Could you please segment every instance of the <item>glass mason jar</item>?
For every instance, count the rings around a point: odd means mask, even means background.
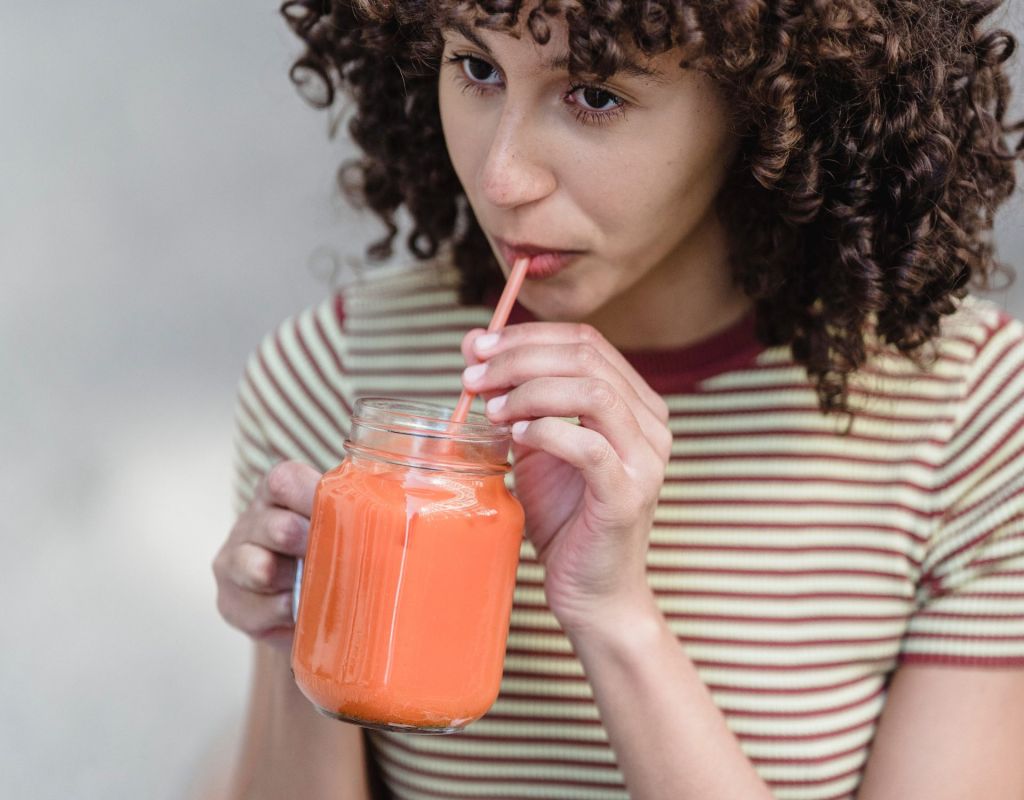
[[[302,567],[291,665],[297,686],[322,714],[368,727],[421,733],[452,733],[482,716],[496,700],[500,685],[524,521],[523,509],[505,486],[511,437],[508,426],[494,426],[473,413],[465,423],[450,423],[450,410],[429,404],[368,397],[356,402],[344,461],[321,478],[315,494],[306,557]]]

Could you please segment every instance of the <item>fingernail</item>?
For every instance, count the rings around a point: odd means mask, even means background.
[[[492,414],[496,413],[502,409],[506,405],[507,399],[507,395],[502,395],[490,399],[486,404],[486,411]]]
[[[524,433],[529,425],[529,421],[518,421],[512,425],[511,430],[514,437],[521,437]]]
[[[467,367],[463,372],[463,379],[469,382],[475,382],[483,376],[487,368],[487,364],[478,364]]]
[[[485,351],[493,348],[497,343],[500,336],[496,333],[490,333],[481,336],[474,341],[474,348],[478,351]]]

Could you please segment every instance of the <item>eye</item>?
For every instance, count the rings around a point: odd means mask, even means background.
[[[471,56],[465,55],[457,57],[461,63],[463,72],[466,78],[474,83],[488,85],[498,85],[502,82],[499,74],[492,65],[482,59]]]
[[[587,111],[600,112],[607,112],[612,111],[622,106],[623,102],[620,98],[608,91],[598,87],[588,86],[580,86],[573,89],[570,95],[573,101]]]

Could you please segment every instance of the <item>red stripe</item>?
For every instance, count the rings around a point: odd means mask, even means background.
[[[493,776],[461,775],[431,770],[404,764],[384,752],[382,748],[376,748],[376,754],[382,762],[386,762],[401,770],[435,780],[444,780],[457,783],[486,783],[490,782],[515,783],[531,785],[605,789],[622,787],[621,778],[616,784],[605,781],[589,781],[549,777],[541,777],[528,774],[517,775],[513,777]],[[596,769],[602,768],[612,773],[611,778],[619,777],[615,767],[610,766],[600,766],[591,764],[591,768]],[[412,784],[409,788],[416,788]]]
[[[831,692],[857,684],[870,681],[877,677],[875,674],[867,674],[834,683],[811,686],[789,687],[762,687],[746,685],[741,683],[722,684],[711,682],[704,682],[708,689],[712,691],[732,692],[745,694],[786,696],[791,695],[802,695]],[[577,685],[589,682],[585,675],[564,675],[506,669],[503,674],[503,678],[526,680],[546,683],[554,682]]]
[[[365,305],[360,305],[351,313],[346,316],[350,320],[382,317],[387,315],[396,316],[404,316],[417,313],[428,313],[445,312],[454,313],[479,308],[481,312],[486,313],[487,309],[482,306],[473,306],[462,304],[455,299],[449,302],[426,302],[409,307],[396,307],[392,304],[374,302],[382,298],[374,297]],[[387,301],[421,297],[424,292],[431,291],[444,290],[444,287],[420,287],[416,290],[387,297]]]
[[[907,635],[913,639],[921,639],[942,640],[951,642],[1019,642],[1024,643],[1024,634],[968,634],[952,632],[948,633],[938,633],[918,631],[912,631]]]
[[[798,780],[774,780],[769,783],[772,788],[781,787],[810,787],[844,779],[861,773],[864,765],[860,765],[844,772],[830,777]]]
[[[335,415],[325,408],[308,385],[302,378],[285,349],[278,332],[273,339],[279,357],[301,392],[309,402],[313,404],[328,423],[337,422]],[[297,324],[293,324],[293,332],[299,338]]]
[[[335,450],[322,436],[318,427],[311,424],[309,420],[297,406],[289,395],[283,391],[278,381],[269,368],[261,351],[259,355],[259,362],[265,376],[280,399],[284,401],[300,424],[304,426],[313,439],[317,441],[327,453],[331,453]]]
[[[741,741],[776,741],[780,742],[797,741],[816,741],[832,739],[863,728],[873,726],[877,720],[873,718],[841,728],[837,728],[823,733],[794,734],[782,733],[763,734],[743,733],[733,733]],[[578,726],[588,729],[599,728],[603,725],[599,719],[568,719],[564,717],[534,713],[528,716],[488,712],[484,718],[492,722],[501,723],[553,724]],[[505,737],[497,737],[499,741]],[[528,742],[533,738],[527,738]]]
[[[814,422],[818,422],[821,416],[820,407],[811,403],[796,405],[761,406],[754,408],[737,408],[726,411],[712,409],[670,410],[669,421],[692,418],[701,419],[725,420],[735,417],[774,415],[791,415],[805,418],[810,417]],[[862,419],[900,424],[913,423],[923,424],[927,423],[952,424],[956,418],[951,414],[922,416],[918,415],[889,415],[867,410],[856,410],[855,421]]]
[[[745,708],[738,706],[719,705],[720,709],[732,718],[759,719],[806,719],[814,717],[824,717],[836,714],[863,706],[885,694],[887,689],[883,686],[868,695],[843,704],[818,709],[793,711],[775,710],[770,711],[759,709]]]
[[[238,458],[239,463],[238,466],[244,477],[254,484],[258,482],[265,475],[265,470],[252,463],[244,454],[239,453]]]
[[[820,522],[810,523],[758,522],[756,526],[745,520],[722,520],[695,521],[691,520],[669,521],[655,521],[652,526],[656,528],[685,530],[690,529],[723,529],[731,531],[810,531],[847,532],[862,533],[867,532],[896,533],[912,539],[919,544],[929,542],[929,536],[916,534],[911,530],[874,523],[847,523],[836,521],[825,524]]]
[[[855,796],[849,792],[844,792],[837,795],[832,795],[828,797],[822,798],[817,798],[814,800],[855,800]]]
[[[334,362],[336,368],[341,375],[345,375],[347,372],[341,359],[340,354],[331,343],[318,316],[314,314],[313,319],[315,328],[320,339],[324,347],[331,356]]]
[[[896,652],[890,656],[851,658],[838,661],[810,661],[795,663],[737,662],[702,659],[690,657],[696,668],[726,668],[742,670],[784,672],[818,670],[835,667],[846,667],[862,664],[875,664],[886,663],[895,658]],[[532,649],[511,647],[506,648],[506,655],[535,659],[544,658],[559,661],[573,661],[577,658],[574,653],[540,652]]]
[[[245,428],[238,426],[236,429],[236,433],[239,438],[251,447],[251,448],[261,452],[265,451],[265,444],[252,436]],[[246,409],[248,414],[248,409]]]
[[[421,758],[428,758],[440,761],[472,762],[498,764],[551,765],[586,769],[593,767],[609,770],[616,770],[614,762],[610,764],[597,761],[556,757],[518,756],[508,755],[495,756],[478,754],[425,752],[409,746],[402,737],[386,737],[390,745]],[[459,741],[465,741],[468,737],[465,731],[458,735]],[[614,753],[602,743],[602,747],[608,750],[614,757]],[[569,745],[568,741],[563,740],[562,745]]]
[[[437,324],[416,324],[405,327],[364,328],[359,330],[351,325],[346,325],[346,333],[351,337],[406,336],[420,336],[438,333],[452,333],[465,334],[468,329],[467,323],[457,322],[444,322]],[[350,314],[348,318],[350,321],[355,318]]]
[[[347,400],[330,379],[326,375],[308,345],[302,333],[300,326],[296,323],[294,327],[294,331],[297,341],[305,356],[308,364],[312,367],[319,377],[322,383],[331,393],[345,410],[346,414],[351,417],[352,410]],[[319,323],[314,319],[314,325]]]
[[[871,615],[828,615],[793,617],[755,615],[751,616],[686,612],[661,612],[667,620],[674,621],[730,622],[757,624],[782,624],[789,625],[839,623],[870,623],[905,620],[909,618],[909,614]],[[534,630],[541,633],[562,633],[561,629],[544,628],[540,626],[533,628],[518,625],[513,621],[511,629],[517,631],[528,633]],[[966,615],[967,618],[983,618],[978,615]],[[1010,619],[1016,618],[1020,615],[1005,615]]]
[[[733,718],[768,719],[805,719],[815,717],[825,717],[865,705],[885,693],[886,689],[882,687],[863,697],[838,705],[812,709],[796,710],[768,710],[729,705],[724,703],[716,703],[719,710]],[[525,692],[515,692],[502,690],[498,700],[513,700],[553,706],[579,706],[583,708],[592,708],[596,705],[592,698],[583,698],[545,695]]]
[[[936,578],[935,574],[941,566],[982,542],[991,537],[994,533],[993,529],[988,528],[975,535],[944,556],[922,580],[937,580],[942,583],[941,575]],[[998,490],[989,494],[986,499],[990,500],[995,496],[1000,504],[1011,501],[1024,495],[1024,484],[1021,488],[1012,493],[1009,497],[998,497]],[[1019,513],[1014,515],[1007,520],[1001,521],[999,527],[1019,519],[1022,515]],[[962,518],[966,512],[956,515],[955,519]],[[987,509],[984,514],[992,514],[991,509]],[[1003,556],[996,560],[1001,560],[1007,556]]]
[[[933,445],[939,447],[946,445],[946,440],[922,436],[914,437],[882,436],[852,433],[846,436],[829,431],[812,430],[797,428],[782,428],[766,427],[760,428],[680,432],[674,433],[674,442],[688,442],[692,440],[721,440],[726,439],[747,440],[768,437],[783,437],[799,439],[827,438],[844,447],[850,441],[884,444],[888,446],[911,445]]]
[[[705,398],[726,397],[787,391],[810,393],[814,390],[810,383],[759,384],[755,386],[744,386],[709,388],[701,392],[701,397]],[[859,398],[915,402],[939,406],[958,401],[961,397],[958,391],[947,396],[930,396],[870,391],[857,387],[851,394]],[[819,409],[815,403],[809,401],[808,410]],[[761,370],[762,374],[775,368],[774,367]],[[730,413],[727,409],[723,409],[723,413]]]
[[[953,666],[978,667],[991,668],[1002,667],[1015,668],[1024,667],[1024,655],[1012,656],[989,656],[937,654],[911,653],[902,653],[899,660],[901,664],[939,664]]]
[[[931,610],[926,606],[915,613],[915,619],[927,618],[948,619],[984,620],[993,621],[1015,621],[1024,619],[1024,612],[996,614]],[[957,595],[962,599],[963,595]]]
[[[396,786],[416,792],[423,795],[434,797],[444,798],[444,800],[456,800],[457,796],[474,800],[479,800],[476,795],[461,795],[455,796],[446,791],[444,793],[430,789],[421,788],[394,775],[387,773],[387,781],[391,790],[394,791]],[[523,800],[522,795],[495,795],[487,794],[487,800]],[[395,795],[400,800],[406,795]],[[387,765],[384,766],[386,771]]]
[[[408,347],[388,348],[382,348],[358,347],[354,341],[348,349],[350,354],[366,357],[372,357],[382,355],[394,356],[403,355],[446,354],[453,354],[457,350],[451,346],[441,346],[437,345],[425,346],[418,346],[412,342]]]
[[[1005,561],[1009,559],[1017,558],[1024,554],[1024,548],[1019,548],[1016,552],[1010,554],[988,558],[972,559],[971,564],[974,567],[983,569],[1001,564]],[[999,527],[1003,530],[1013,523],[1024,521],[1024,512],[1013,516],[1003,522]],[[999,536],[999,540],[1000,544],[1010,541],[1015,541],[1024,539],[1024,531],[1006,536]]]
[[[385,738],[390,746],[417,757],[442,762],[470,762],[497,765],[520,764],[527,766],[544,765],[583,769],[595,768],[609,770],[617,770],[613,752],[600,742],[601,749],[607,749],[613,758],[612,763],[563,757],[557,757],[469,754],[461,752],[448,753],[431,751],[425,752],[409,746],[403,737],[389,736]],[[800,764],[822,764],[841,759],[858,752],[866,753],[866,744],[861,744],[830,755],[807,758],[771,759],[752,757],[749,761],[758,766],[792,766]],[[467,731],[459,734],[460,741],[473,738]],[[567,747],[575,746],[575,742],[561,740],[560,744]],[[830,780],[836,780],[858,770],[854,770],[849,773],[843,773]],[[495,777],[495,781],[502,782],[516,779]],[[797,781],[792,781],[787,784],[797,785]],[[489,780],[485,777],[477,777],[481,780]]]
[[[784,577],[807,576],[861,576],[874,577],[903,582],[908,581],[908,576],[903,573],[861,569],[796,569],[784,570],[724,568],[685,566],[671,567],[656,567],[648,564],[648,573],[677,575],[679,576],[707,574],[737,576],[779,576]],[[529,578],[521,578],[516,585],[542,587],[542,581]],[[654,590],[659,594],[671,590]],[[787,597],[792,595],[778,595]]]
[[[764,450],[749,450],[743,453],[707,453],[692,450],[685,454],[673,454],[669,462],[675,464],[686,464],[692,462],[725,461],[756,458],[763,462],[772,461],[817,462],[841,464],[845,463],[887,467],[902,466],[919,466],[929,470],[935,470],[937,465],[919,458],[903,457],[897,459],[875,458],[864,456],[856,456],[838,453],[819,454]]]
[[[965,479],[969,480],[977,471],[979,465],[986,464],[993,454],[1005,446],[1010,438],[1020,431],[1024,423],[1024,416],[1006,433],[1004,438],[996,443],[983,455],[974,459],[971,464],[961,470],[952,477],[942,484],[936,487],[937,490],[945,490]],[[994,474],[1019,457],[1024,450],[1023,446],[1002,459],[998,466],[994,468],[989,466],[987,471]],[[951,459],[945,463],[950,463],[955,459]]]
[[[653,590],[657,597],[671,597],[680,598],[705,597],[731,599],[756,600],[793,601],[827,599],[851,599],[873,601],[898,601],[909,604],[913,599],[911,595],[889,594],[870,594],[846,592],[761,593],[713,591],[657,588]],[[550,611],[548,605],[543,602],[529,602],[516,599],[514,608],[529,611]],[[528,582],[520,580],[516,586],[543,588],[542,582]],[[1015,595],[1005,594],[990,595],[991,599],[999,599]]]
[[[771,475],[759,473],[755,474],[737,472],[727,475],[694,475],[678,477],[667,477],[663,480],[666,485],[715,484],[742,484],[753,482],[760,484],[777,484],[785,486],[796,484],[809,484],[849,486],[859,486],[871,488],[883,487],[887,488],[902,487],[925,493],[931,493],[933,488],[909,480],[883,477],[876,479],[844,478],[825,476],[792,475],[788,476]]]
[[[450,402],[453,406],[457,400],[459,391],[457,383],[451,388],[441,388],[433,390],[424,390],[403,388],[400,392],[402,398],[431,398],[443,403]],[[361,396],[375,395],[392,396],[396,393],[394,386],[384,387],[367,385],[362,388]]]
[[[1006,386],[1018,376],[1022,367],[1022,359],[1018,356],[1016,360],[1015,368],[1010,370],[1005,378],[992,390],[980,398],[974,411],[959,427],[962,432],[968,430],[980,416],[990,410],[989,399],[997,397],[1002,397]],[[981,375],[976,378],[967,389],[965,396],[965,402],[974,397],[992,374],[1004,365],[1005,361],[1013,351],[1021,346],[1021,339],[1010,339],[1003,347]],[[1013,397],[1009,402],[1001,406],[996,413],[1000,415],[1004,413],[1007,405],[1013,405]],[[982,426],[982,434],[988,426]]]
[[[694,574],[730,575],[737,576],[779,576],[783,577],[804,576],[861,576],[874,577],[903,582],[909,579],[905,573],[880,570],[858,569],[746,569],[718,567],[676,566],[662,566],[648,565],[647,569],[648,573],[684,576]]]
[[[725,545],[657,542],[651,541],[648,549],[667,552],[734,552],[772,554],[782,553],[788,554],[835,553],[865,553],[899,558],[914,566],[919,566],[919,561],[907,552],[889,548],[851,545],[818,545],[796,546],[782,545],[772,546],[736,545]]]
[[[961,385],[963,381],[962,375],[958,373],[950,376],[940,375],[922,370],[911,372],[900,371],[896,369],[885,370],[877,366],[872,368],[870,358],[866,365],[857,370],[857,376],[862,376],[893,380],[901,380],[914,383],[923,382],[937,384],[954,385]],[[951,357],[945,358],[941,360],[959,364],[966,364],[971,362],[956,359]],[[858,410],[857,417],[862,416]]]
[[[348,376],[364,379],[371,376],[378,377],[410,376],[414,378],[420,376],[436,377],[441,376],[461,376],[464,367],[452,368],[423,367],[419,368],[403,367],[400,371],[393,368],[364,368],[350,367],[347,372]]]
[[[760,508],[773,507],[804,507],[809,506],[835,508],[854,508],[883,509],[904,512],[925,520],[933,519],[941,515],[941,511],[917,509],[898,502],[847,500],[831,500],[819,498],[781,499],[711,498],[701,498],[699,502],[691,500],[661,499],[658,506],[685,507],[693,505],[706,506],[734,506],[745,507],[752,506]]]
[[[272,410],[262,394],[247,374],[245,380],[246,384],[260,405],[267,417],[273,422],[295,449],[301,453],[310,464],[316,464],[317,460],[313,455],[294,435],[294,433],[289,427],[285,426]]]
[[[1006,489],[1006,483],[998,485],[981,498],[962,509],[958,510],[947,517],[948,522],[957,521],[983,505],[988,504],[994,498],[1001,504],[1020,495],[1020,488],[1008,497],[1001,495]],[[1016,451],[1008,456],[998,465],[987,467],[991,475],[997,475],[1002,471],[1007,469],[1007,465],[1024,458],[1024,445]],[[1015,477],[1024,487],[1024,481],[1020,481],[1020,476],[1018,472],[1010,477],[1011,482]],[[978,463],[984,463],[980,459]]]
[[[247,431],[240,426],[237,429],[239,433],[254,449],[259,451],[269,457],[271,461],[276,460],[283,460],[288,457],[268,439],[265,442],[255,438]],[[253,420],[259,419],[250,407],[245,398],[239,395],[239,404]],[[260,429],[261,432],[265,433],[261,424],[254,422],[253,424]],[[253,386],[247,378],[246,383],[252,391]]]
[[[840,646],[899,642],[903,638],[902,634],[896,635],[855,637],[847,639],[829,638],[820,638],[785,640],[763,640],[728,637],[694,636],[676,634],[677,641],[688,644],[705,644],[759,648],[790,648],[814,646]],[[539,637],[546,636],[560,640],[565,640],[564,632],[536,627],[516,626],[517,631]],[[537,649],[532,651],[541,656],[561,656],[563,653]],[[1003,637],[1014,639],[1023,637]]]

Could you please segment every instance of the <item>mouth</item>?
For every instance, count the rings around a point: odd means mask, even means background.
[[[494,237],[504,259],[510,267],[519,258],[529,258],[529,264],[526,275],[527,279],[542,279],[549,278],[560,272],[567,267],[585,251],[562,249],[528,243],[511,243],[500,238]]]

